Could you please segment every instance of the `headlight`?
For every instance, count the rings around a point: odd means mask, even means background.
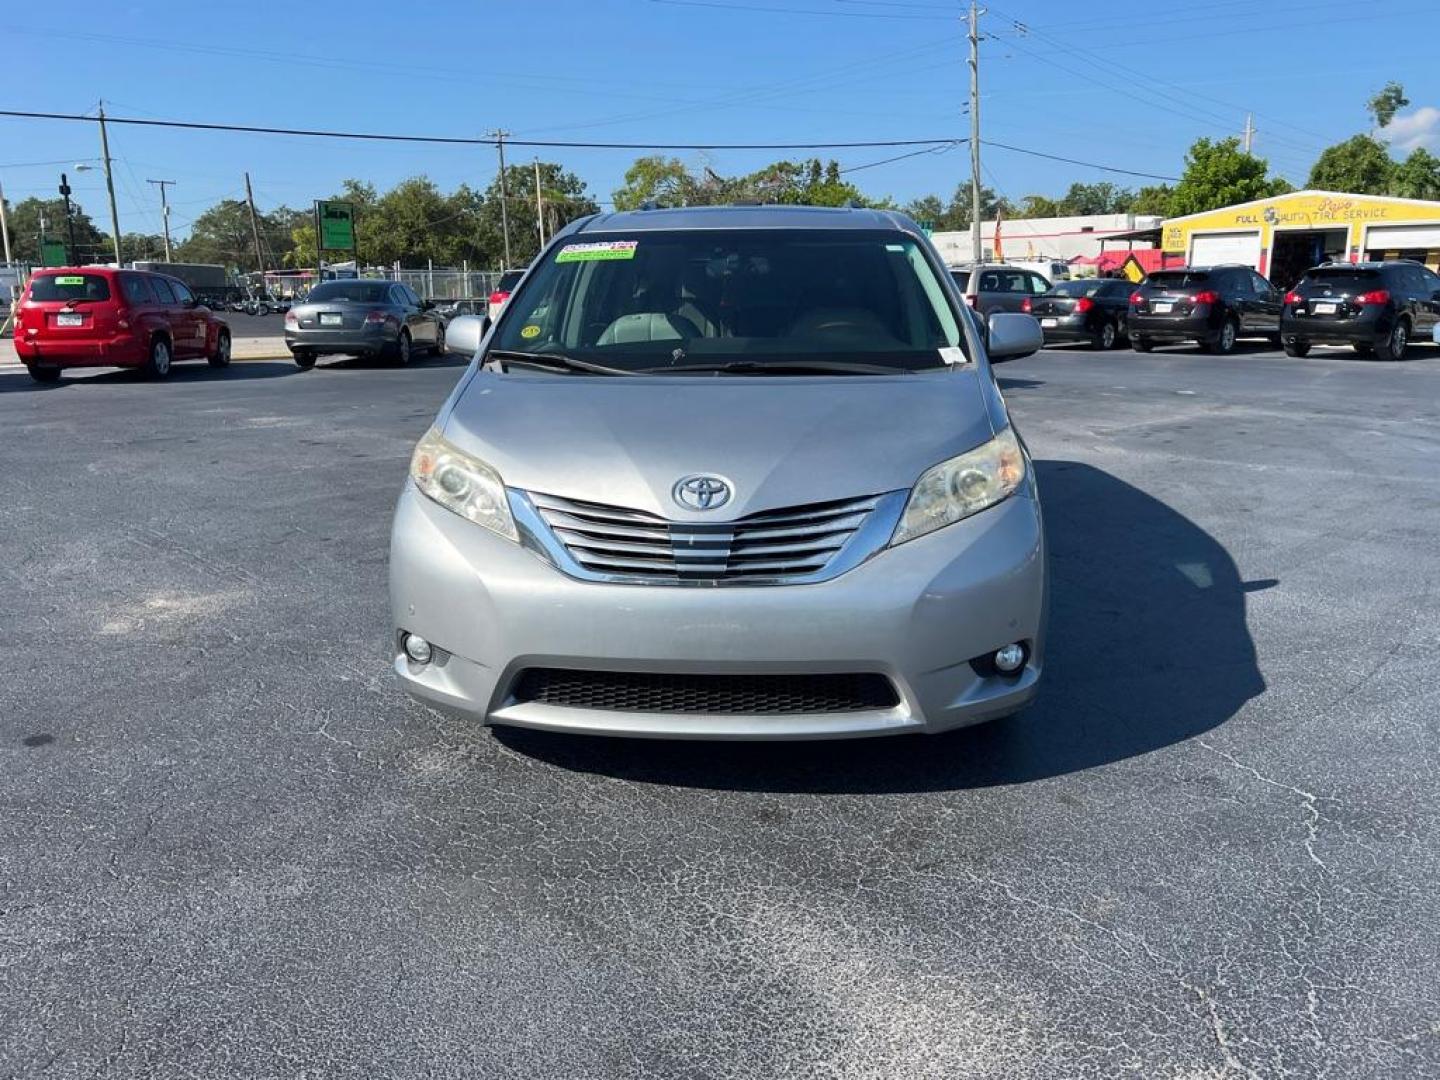
[[[423,494],[447,509],[512,540],[518,540],[518,534],[510,512],[503,482],[497,472],[482,461],[460,450],[444,439],[433,427],[420,441],[413,454],[410,469],[411,477]]]
[[[898,544],[924,535],[977,513],[1004,500],[1018,488],[1025,476],[1025,457],[1012,428],[1006,428],[990,441],[972,450],[934,466],[923,474],[913,489],[891,543]]]

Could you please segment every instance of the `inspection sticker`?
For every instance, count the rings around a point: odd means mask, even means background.
[[[55,276],[55,282],[59,285],[85,285],[85,278],[82,276]]]
[[[533,324],[529,324],[522,328],[520,332],[522,338],[527,339],[532,339],[540,335],[542,331],[540,326]]]
[[[633,260],[639,241],[610,241],[567,245],[557,255],[555,261],[561,263],[586,261]]]

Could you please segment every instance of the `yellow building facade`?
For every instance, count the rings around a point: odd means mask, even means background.
[[[1369,261],[1390,258],[1411,258],[1440,271],[1440,202],[1320,191],[1301,191],[1165,221],[1161,244],[1168,262],[1198,266],[1239,262],[1254,267],[1280,287],[1289,287],[1310,267],[1325,261]]]

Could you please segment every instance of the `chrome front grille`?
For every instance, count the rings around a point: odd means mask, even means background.
[[[598,579],[677,584],[784,583],[814,580],[835,568],[837,557],[857,540],[856,533],[877,524],[887,540],[894,523],[893,496],[876,496],[826,502],[755,513],[735,520],[713,522],[677,522],[647,512],[529,492],[529,503],[581,575]],[[857,554],[863,559],[879,546],[873,543]]]

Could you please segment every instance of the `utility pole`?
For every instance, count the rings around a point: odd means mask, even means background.
[[[3,238],[3,250],[6,266],[10,265],[12,261],[12,255],[10,241],[10,235],[3,191],[3,185],[0,185],[0,238]]]
[[[108,137],[103,106],[101,101],[98,116],[104,166],[112,223],[114,253],[117,269],[122,265],[121,241],[111,159],[108,147]]]
[[[977,263],[985,256],[981,244],[981,8],[975,0],[971,0],[971,92],[971,254]]]
[[[983,259],[983,251],[981,229],[980,128],[979,61],[979,18],[982,12],[975,0],[971,0],[969,19],[970,118],[971,122],[970,147],[972,178],[972,254],[973,262],[980,263]]]
[[[70,199],[71,190],[66,174],[62,173],[60,179],[59,192],[62,196],[63,200],[67,231],[67,249],[66,260],[69,265],[78,265],[74,232],[73,216]]]
[[[511,269],[511,250],[508,220],[508,190],[504,154],[504,140],[511,134],[507,131],[497,129],[490,134],[495,139],[499,158],[499,172],[501,192],[501,212],[505,262],[503,269]]]
[[[534,161],[535,192],[537,215],[537,224],[540,249],[544,248],[546,241],[544,217],[544,205],[542,200],[540,168],[537,157]]]
[[[261,276],[262,288],[264,283],[264,265],[257,216],[254,203],[249,173],[246,171],[245,177],[246,194],[258,272]]]
[[[172,180],[163,180],[147,179],[147,182],[159,186],[162,205],[162,217],[165,260],[168,263],[172,261],[172,253],[168,205],[166,193],[167,185],[173,186],[176,182]]]
[[[1247,113],[1246,123],[1243,135],[1243,143],[1244,151],[1247,155],[1251,154],[1254,136],[1256,133],[1253,123],[1253,114]]]

